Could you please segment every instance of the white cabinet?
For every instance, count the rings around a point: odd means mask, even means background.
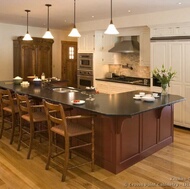
[[[159,68],[163,65],[166,66],[167,60],[168,51],[167,47],[167,43],[163,42],[154,42],[152,43],[151,44],[151,70],[153,70],[155,68]]]
[[[151,37],[162,37],[177,36],[185,36],[190,35],[190,26],[186,25],[177,25],[179,26],[175,25],[177,26],[163,26],[155,27],[151,28]]]
[[[174,32],[174,29],[171,27],[162,27],[164,28],[160,27],[161,28],[157,27],[159,28],[152,28],[151,31],[151,37],[158,37],[169,36],[173,36]]]
[[[115,44],[117,41],[117,37],[113,35],[107,35],[103,34],[102,37],[102,62],[105,64],[113,64],[114,62],[114,53],[107,52],[115,45]]]
[[[114,83],[114,82],[98,81],[96,79],[95,86],[96,88],[99,92],[109,94],[114,94],[118,93],[127,92],[131,91],[136,90],[134,85],[126,84]]]
[[[125,92],[133,91],[135,90],[150,91],[150,87],[141,86],[128,84],[125,84],[113,82],[100,81],[96,80],[95,82],[95,86],[98,91],[102,93],[111,94],[115,94]]]
[[[174,124],[179,125],[190,128],[190,76],[189,72],[190,68],[190,63],[189,65],[190,59],[190,42],[176,41],[169,41],[167,42],[152,42],[151,45],[151,70],[157,67],[160,68],[163,64],[168,68],[170,67],[177,72],[177,76],[171,81],[169,89],[169,93],[178,95],[183,96],[186,100],[182,102],[175,104],[174,113]],[[158,87],[152,87],[152,90],[156,90],[160,88]]]
[[[97,53],[98,57],[98,62],[100,62],[104,64],[112,64],[114,63],[114,59],[113,57],[114,53],[111,53],[107,51],[112,48],[115,44],[117,40],[117,36],[110,35],[106,35],[101,31],[95,31],[97,32],[93,32],[81,33],[81,37],[79,38],[78,39],[78,52],[81,53],[86,53],[90,52]]]
[[[82,33],[80,38],[78,38],[78,52],[80,53],[93,52],[95,48],[94,39],[94,32],[90,32],[86,33]]]
[[[135,87],[137,91],[138,90],[147,91],[151,91],[151,88],[149,87],[136,85]]]

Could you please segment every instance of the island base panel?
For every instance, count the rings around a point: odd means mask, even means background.
[[[123,116],[109,116],[97,115],[97,118],[95,122],[95,160],[96,164],[109,171],[116,174],[131,166],[173,142],[173,105],[165,106],[165,107],[152,110],[129,117]]]

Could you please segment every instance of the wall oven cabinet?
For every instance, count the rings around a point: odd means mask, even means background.
[[[78,56],[78,69],[92,70],[93,68],[93,53],[79,53]]]

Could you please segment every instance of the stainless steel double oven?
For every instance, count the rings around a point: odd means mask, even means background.
[[[83,89],[84,89],[89,86],[93,86],[93,53],[79,53],[78,55],[77,76],[77,80],[78,88]]]

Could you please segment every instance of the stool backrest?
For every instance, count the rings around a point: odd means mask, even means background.
[[[12,113],[16,112],[15,111],[14,106],[14,101],[10,90],[8,89],[4,90],[0,90],[0,98],[1,110],[6,107],[8,106],[12,107]]]
[[[48,127],[50,131],[52,127],[56,125],[59,125],[62,129],[64,132],[65,137],[68,137],[67,128],[67,123],[64,110],[63,106],[60,104],[55,104],[48,102],[44,100],[43,101],[43,102],[47,118],[48,123]]]
[[[32,112],[31,108],[31,105],[29,101],[28,95],[24,95],[16,94],[18,107],[19,107],[19,113],[21,117],[23,114],[29,114],[31,121],[33,118]]]

